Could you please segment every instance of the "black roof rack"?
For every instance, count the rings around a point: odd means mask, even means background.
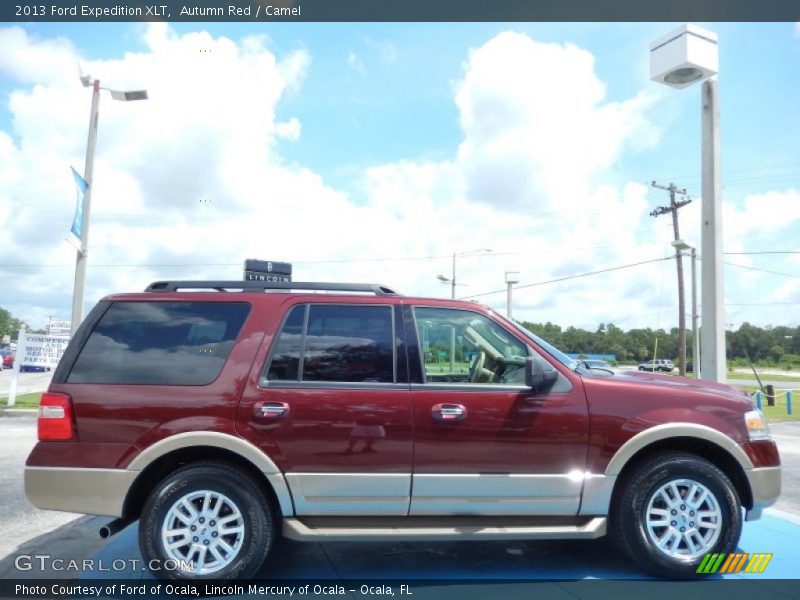
[[[233,290],[242,291],[299,290],[372,293],[379,296],[400,295],[397,291],[387,286],[379,284],[357,283],[303,282],[284,282],[241,280],[227,281],[207,280],[190,280],[188,281],[160,281],[152,283],[146,288],[145,292],[174,292],[180,290],[206,290],[210,289],[222,292]]]

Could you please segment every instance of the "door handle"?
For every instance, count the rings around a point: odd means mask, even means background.
[[[446,422],[462,421],[467,415],[467,408],[459,404],[454,404],[440,403],[442,404],[437,404],[432,407],[432,415],[435,420]]]
[[[288,403],[282,402],[260,401],[254,404],[254,413],[256,418],[274,420],[284,418],[289,415],[290,411]]]

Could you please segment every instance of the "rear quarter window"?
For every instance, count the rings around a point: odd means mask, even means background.
[[[115,302],[106,312],[93,330],[75,362],[67,380],[68,383],[145,384],[171,385],[207,385],[216,379],[225,363],[250,309],[250,304],[234,302]]]

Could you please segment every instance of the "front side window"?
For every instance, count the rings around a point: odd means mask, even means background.
[[[68,383],[137,384],[174,385],[207,385],[217,378],[233,346],[235,340],[250,310],[250,304],[233,302],[114,302],[105,313],[92,332],[77,358],[68,378]]]
[[[266,378],[271,381],[346,382],[394,383],[394,366],[392,306],[380,306],[321,304],[295,307],[289,315],[277,340],[266,373]]]
[[[483,315],[471,311],[420,307],[415,307],[414,312],[426,383],[471,383],[525,385],[525,361],[528,354],[527,347],[504,329]]]

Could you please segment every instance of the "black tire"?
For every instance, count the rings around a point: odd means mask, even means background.
[[[635,563],[648,572],[661,577],[682,579],[699,577],[696,571],[705,554],[735,551],[741,534],[742,520],[739,497],[729,478],[713,464],[695,455],[687,453],[664,453],[646,460],[638,465],[621,480],[612,504],[610,529],[615,542]],[[688,544],[682,534],[676,546],[678,553],[683,546],[687,555],[674,557],[658,548],[652,536],[667,534],[671,527],[656,527],[650,532],[647,525],[648,507],[651,500],[662,487],[670,482],[684,480],[700,484],[709,491],[719,510],[717,538],[698,556],[691,556]],[[679,519],[689,519],[689,502],[683,503],[674,507],[677,514],[674,521],[671,507],[664,518],[678,525],[670,539],[675,540],[681,525],[695,525],[695,521],[687,523]],[[708,543],[713,541],[713,529],[698,527],[708,535]],[[690,488],[679,484],[678,489],[685,500]],[[660,506],[662,495],[654,499],[654,507]],[[693,536],[692,544],[700,539]]]
[[[233,525],[243,526],[242,539],[225,533],[221,528],[225,517],[220,518],[218,529],[207,533],[206,540],[213,541],[210,537],[225,539],[236,551],[223,557],[228,563],[218,570],[207,573],[200,573],[187,570],[163,568],[151,570],[157,578],[170,580],[226,580],[252,577],[262,566],[271,548],[275,534],[276,519],[270,501],[250,476],[234,466],[223,462],[205,461],[186,465],[164,479],[153,489],[142,510],[139,527],[139,545],[146,566],[164,566],[166,561],[176,557],[167,553],[162,538],[162,528],[172,509],[180,499],[192,494],[208,491],[218,495],[224,495],[240,513],[237,519],[229,504],[223,503],[220,514],[234,515]],[[197,528],[203,527],[202,533],[212,529],[210,520],[201,525],[195,520],[193,526]],[[200,555],[190,555],[196,563]],[[188,535],[200,534],[200,529]],[[184,547],[192,545],[188,541]],[[220,503],[219,496],[214,499]]]

